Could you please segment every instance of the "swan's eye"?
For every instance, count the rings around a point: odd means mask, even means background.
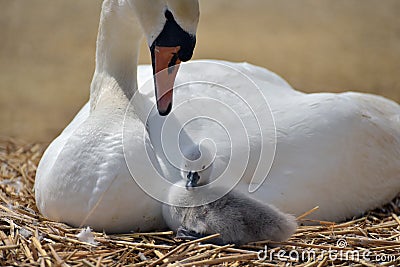
[[[203,171],[205,169],[205,165],[203,165],[202,167]]]

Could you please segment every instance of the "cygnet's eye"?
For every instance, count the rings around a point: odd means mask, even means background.
[[[204,164],[202,167],[203,171],[204,170],[206,166]]]

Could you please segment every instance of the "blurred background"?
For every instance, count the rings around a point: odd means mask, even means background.
[[[200,0],[201,14],[195,58],[209,58],[236,61],[245,61],[268,68],[285,78],[293,87],[306,92],[330,91],[338,92],[351,90],[378,94],[400,102],[400,0],[303,0],[299,1],[285,0]],[[90,82],[94,69],[95,43],[101,4],[100,0],[83,1],[77,0],[0,0],[0,136],[12,136],[28,141],[50,142],[68,123],[88,99]],[[150,63],[147,49],[144,43],[139,63]]]

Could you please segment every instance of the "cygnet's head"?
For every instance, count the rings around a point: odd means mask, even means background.
[[[191,60],[196,42],[196,32],[199,19],[199,6],[197,0],[126,0],[134,10],[142,28],[150,49],[152,60],[153,74],[161,72],[160,74],[155,76],[155,81],[157,105],[160,116],[168,115],[172,108],[172,98],[173,94],[172,90],[180,62]],[[160,72],[168,68],[168,71]]]
[[[183,152],[184,159],[183,160],[183,165],[181,170],[181,174],[182,178],[186,181],[186,188],[190,190],[195,187],[207,184],[211,181],[214,162],[214,154],[212,150],[208,146],[206,142],[202,142],[200,145],[186,148]]]

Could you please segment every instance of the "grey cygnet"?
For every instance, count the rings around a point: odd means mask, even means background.
[[[224,195],[222,189],[216,188],[212,188],[207,191],[200,189],[198,182],[201,176],[196,172],[189,172],[187,181],[180,181],[173,186],[169,192],[169,200],[174,206],[163,205],[163,215],[165,220],[171,229],[177,231],[177,237],[183,239],[195,239],[212,234],[219,233],[220,237],[209,241],[220,245],[232,243],[238,245],[261,240],[282,241],[286,241],[296,230],[297,226],[296,219],[291,215],[283,213],[273,206],[250,198],[238,192],[232,191]],[[198,206],[194,206],[196,203],[208,203]],[[225,195],[219,199],[217,196]],[[207,201],[217,199],[214,201]]]

